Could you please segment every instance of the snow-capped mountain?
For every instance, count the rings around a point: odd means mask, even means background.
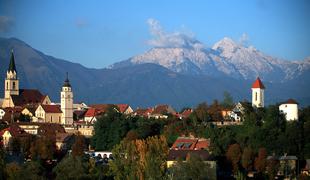
[[[112,65],[111,68],[117,68],[131,65],[149,63],[157,64],[179,73],[197,75],[208,75],[216,77],[225,76],[229,76],[238,79],[255,79],[258,75],[266,81],[275,82],[281,82],[293,79],[300,75],[305,71],[310,71],[310,58],[303,61],[286,61],[266,55],[252,46],[247,47],[233,41],[232,39],[226,37],[214,44],[212,48],[203,48],[201,47],[197,48],[193,46],[177,47],[155,47],[143,54],[135,56],[129,59]]]

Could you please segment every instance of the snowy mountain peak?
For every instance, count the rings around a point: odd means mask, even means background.
[[[215,45],[211,48],[215,50],[221,49],[224,50],[232,50],[238,47],[239,45],[230,38],[226,37],[223,38],[223,39],[214,44]]]

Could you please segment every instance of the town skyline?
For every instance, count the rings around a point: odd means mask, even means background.
[[[303,60],[309,56],[309,39],[310,25],[307,20],[309,16],[309,3],[305,1],[287,1],[283,2],[275,1],[254,1],[248,2],[236,1],[232,2],[222,1],[216,3],[208,1],[204,3],[203,2],[179,4],[175,2],[166,3],[162,2],[139,3],[135,2],[128,4],[95,2],[91,3],[79,3],[74,4],[62,2],[44,3],[40,2],[24,3],[1,1],[0,11],[1,9],[0,20],[1,26],[0,37],[14,37],[25,41],[46,54],[52,54],[53,56],[79,63],[87,67],[102,68],[144,52],[151,48],[180,40],[180,36],[200,41],[204,47],[210,48],[215,43],[225,37],[231,38],[235,41],[249,46],[253,46],[259,50],[271,56],[287,60]],[[154,30],[161,30],[160,34]]]

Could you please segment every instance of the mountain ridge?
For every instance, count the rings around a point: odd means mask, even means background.
[[[99,69],[91,68],[87,68],[77,63],[73,63],[47,55],[33,48],[24,42],[17,39],[12,39],[0,38],[0,73],[3,75],[0,81],[3,85],[6,72],[9,62],[10,49],[14,48],[16,66],[21,88],[35,88],[50,96],[53,101],[59,102],[60,92],[67,71],[69,75],[70,82],[73,88],[75,102],[98,103],[125,103],[129,104],[133,107],[149,107],[158,104],[169,104],[178,109],[185,107],[192,107],[201,102],[206,101],[210,104],[215,99],[222,100],[224,90],[230,92],[236,101],[246,99],[250,100],[252,79],[244,80],[222,74],[222,76],[212,76],[208,74],[191,73],[180,73],[154,63],[129,64],[122,67],[116,68],[103,68]],[[266,93],[266,104],[284,101],[289,98],[294,98],[303,105],[310,104],[310,97],[307,91],[310,83],[309,75],[309,71],[305,71],[296,80],[288,80],[285,82],[268,82],[263,80],[267,88]],[[193,63],[188,59],[183,61],[188,63],[186,65],[189,71],[200,71],[200,69],[192,69]],[[0,91],[3,97],[3,86],[1,86]],[[209,48],[210,53],[218,53]]]

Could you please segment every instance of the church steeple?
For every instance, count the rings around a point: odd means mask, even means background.
[[[11,53],[10,62],[8,70],[8,72],[13,72],[11,73],[16,72],[16,68],[15,64],[14,55],[13,49],[12,48]]]
[[[63,87],[71,87],[71,85],[68,78],[68,71],[66,74],[66,78],[64,82]]]

